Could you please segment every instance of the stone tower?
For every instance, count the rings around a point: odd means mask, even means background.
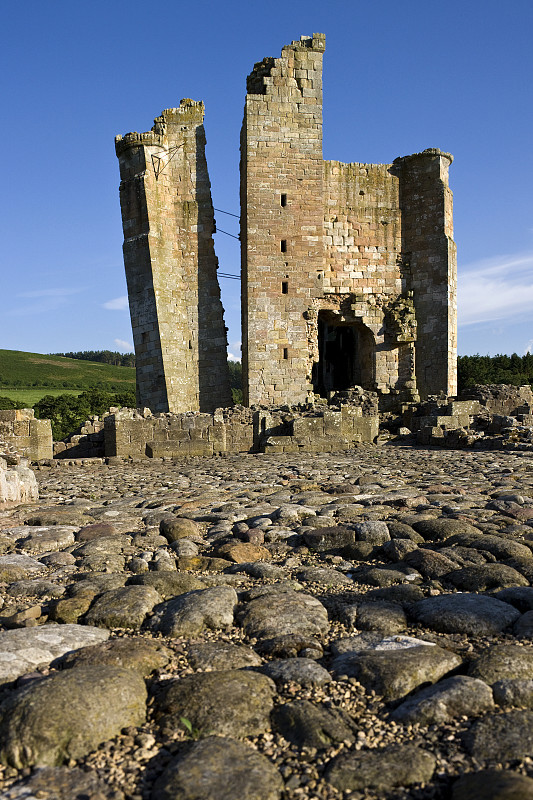
[[[205,155],[204,103],[182,100],[179,107],[163,111],[150,132],[126,134],[115,139],[121,179],[120,194],[124,239],[123,248],[137,367],[137,403],[156,412],[209,411],[232,404],[227,363],[227,339],[217,275],[218,264],[212,237],[215,227],[209,179]]]
[[[302,403],[316,396],[360,386],[380,392],[384,406],[437,393],[456,394],[456,269],[452,222],[452,198],[447,179],[451,156],[433,149],[386,164],[342,163],[322,160],[322,59],[325,48],[325,35],[315,34],[284,47],[280,58],[267,58],[256,64],[249,77],[241,138],[241,205],[243,372],[245,402],[252,404]]]

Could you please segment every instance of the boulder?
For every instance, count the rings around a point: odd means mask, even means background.
[[[146,689],[143,679],[134,671],[112,666],[90,666],[59,672],[32,683],[12,693],[0,706],[0,759],[2,763],[19,769],[29,766],[57,766],[71,759],[81,758],[104,742],[118,734],[125,727],[142,725],[146,711]]]

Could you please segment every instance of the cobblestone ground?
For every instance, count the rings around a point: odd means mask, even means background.
[[[106,464],[98,460],[39,468],[40,501],[0,512],[0,782],[3,798],[150,800],[358,798],[533,798],[533,462],[529,453],[467,452],[397,446],[365,446],[339,455],[247,455],[222,458]]]

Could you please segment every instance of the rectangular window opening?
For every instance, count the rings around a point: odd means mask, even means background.
[[[282,281],[282,294],[288,294],[288,281]]]
[[[285,240],[281,240],[280,245],[280,249],[283,253],[287,252],[287,241]]]
[[[282,193],[280,197],[280,203],[281,207],[286,207],[287,203],[287,194]]]
[[[283,357],[286,361],[288,358],[288,348],[283,348]]]

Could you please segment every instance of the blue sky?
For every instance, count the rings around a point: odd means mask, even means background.
[[[383,162],[433,146],[455,154],[450,176],[455,206],[455,234],[459,257],[459,350],[460,354],[533,351],[533,223],[531,137],[533,118],[531,103],[533,4],[530,0],[451,0],[444,5],[433,0],[362,0],[319,2],[205,2],[96,0],[86,3],[58,0],[3,1],[0,57],[5,86],[0,111],[3,135],[1,327],[0,348],[44,352],[91,349],[128,349],[132,339],[121,250],[122,238],[118,191],[118,164],[114,151],[114,134],[150,130],[154,117],[186,96],[206,103],[207,154],[215,207],[239,214],[238,147],[246,78],[256,60],[279,55],[282,46],[303,34],[327,33],[324,73],[324,158],[344,161]],[[237,356],[240,336],[239,282],[221,279],[231,353]],[[222,272],[238,273],[239,243],[220,233],[215,239]],[[219,227],[237,234],[238,220],[217,213]]]

